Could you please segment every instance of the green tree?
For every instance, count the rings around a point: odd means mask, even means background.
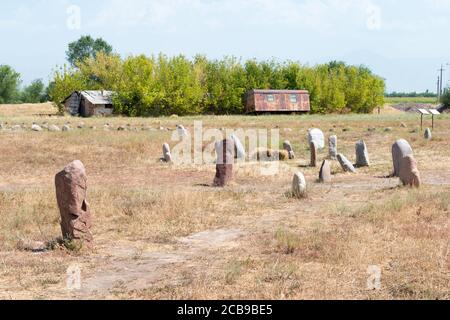
[[[0,103],[14,103],[18,102],[19,96],[20,74],[15,71],[14,69],[7,65],[0,65]]]
[[[121,68],[122,72],[119,80],[113,88],[116,92],[114,98],[114,107],[116,113],[131,116],[144,116],[164,114],[163,107],[158,102],[160,99],[160,91],[157,87],[155,76],[156,63],[153,57],[149,58],[143,55],[134,57],[132,56],[125,59]]]
[[[111,54],[107,54],[103,52],[99,52],[95,57],[90,57],[78,64],[79,72],[83,75],[87,82],[87,86],[92,90],[109,90],[114,88],[120,79],[122,72],[122,67],[123,63],[119,55]]]
[[[441,102],[445,107],[449,108],[450,106],[450,87],[448,88],[447,88],[441,98]]]
[[[49,86],[49,93],[50,98],[61,113],[63,113],[64,109],[62,102],[66,98],[75,91],[85,90],[89,89],[87,86],[87,82],[86,78],[82,75],[80,71],[76,69],[71,69],[65,66],[58,69],[54,72],[54,76],[53,80]]]
[[[25,87],[21,93],[21,101],[25,103],[40,103],[45,102],[46,98],[46,89],[44,84],[42,80],[40,79],[36,79],[38,80],[33,81],[29,86]]]
[[[87,36],[83,36],[78,40],[73,42],[68,45],[68,50],[66,53],[68,62],[74,67],[89,58],[95,58],[100,51],[108,55],[112,53],[113,49],[111,45],[101,38],[95,39],[88,35]]]
[[[244,109],[243,99],[247,89],[246,86],[246,77],[245,70],[237,59],[233,57],[226,57],[225,59],[206,62],[206,102],[203,110],[205,113],[222,114],[236,114],[243,113]]]

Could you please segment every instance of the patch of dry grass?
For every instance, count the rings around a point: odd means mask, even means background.
[[[11,125],[24,123],[29,128],[33,122],[62,125],[70,121],[74,131],[67,132],[0,131],[0,297],[29,299],[79,297],[64,289],[66,267],[75,262],[82,263],[87,276],[95,277],[95,270],[118,262],[111,257],[120,254],[120,262],[132,265],[144,261],[148,252],[190,252],[192,245],[180,245],[180,238],[208,230],[239,228],[243,234],[233,247],[204,246],[185,261],[164,266],[162,273],[172,275],[157,280],[145,290],[129,290],[125,284],[93,294],[93,298],[241,299],[450,299],[449,223],[450,205],[450,118],[446,114],[437,120],[433,140],[427,141],[415,129],[420,121],[416,115],[407,114],[324,116],[266,116],[258,117],[236,116],[138,119],[121,117],[111,118],[76,119],[68,117],[34,116],[49,112],[48,105],[35,106],[0,106],[0,123]],[[264,176],[263,171],[272,163],[244,163],[235,166],[235,183],[223,190],[210,187],[214,176],[214,165],[168,165],[160,162],[162,143],[171,141],[171,131],[179,122],[192,131],[194,120],[202,120],[205,128],[280,128],[281,141],[290,140],[298,159],[280,162],[277,176]],[[88,198],[94,218],[95,251],[86,255],[57,250],[36,255],[18,250],[17,245],[20,240],[49,241],[60,235],[59,218],[54,189],[54,175],[75,158],[84,162],[88,175]],[[356,140],[364,139],[368,146],[372,167],[359,169],[357,174],[344,174],[336,162],[332,162],[333,184],[324,185],[317,182],[319,168],[309,168],[309,148],[306,142],[307,129],[320,127],[326,135],[337,134],[339,151],[354,161]],[[400,137],[412,143],[425,186],[418,190],[397,187],[397,180],[376,178],[389,174],[392,168],[390,152],[391,144]],[[302,171],[307,178],[309,197],[301,200],[286,197],[295,171]],[[373,264],[382,269],[382,288],[378,291],[367,291],[367,270]],[[327,155],[327,149],[318,151],[318,159],[324,159]],[[117,131],[117,127],[128,124],[131,131]],[[102,130],[106,122],[113,128],[109,131]],[[122,246],[135,246],[121,254]],[[82,121],[85,129],[75,129]]]

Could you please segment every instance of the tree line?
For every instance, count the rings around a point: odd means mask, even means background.
[[[115,113],[130,116],[192,115],[201,114],[241,114],[245,112],[245,96],[250,89],[304,89],[310,92],[312,113],[369,113],[384,103],[385,85],[384,79],[372,73],[370,69],[364,66],[353,66],[338,61],[312,66],[293,61],[280,62],[273,59],[264,61],[250,60],[243,60],[233,57],[212,60],[200,54],[191,59],[181,55],[171,57],[161,54],[154,56],[137,55],[123,58],[113,52],[112,46],[102,39],[94,39],[89,36],[84,36],[69,45],[66,54],[69,65],[57,68],[47,88],[39,79],[23,90],[19,90],[20,76],[10,68],[5,72],[9,75],[4,77],[0,75],[0,103],[27,102],[36,102],[49,99],[62,111],[62,101],[74,91],[87,90],[111,90],[115,92],[113,99]],[[3,87],[10,87],[5,95]]]
[[[429,90],[424,91],[426,92],[394,92],[388,93],[384,96],[391,98],[406,98],[425,97],[429,98],[433,97],[437,98],[437,94],[429,91]]]
[[[384,98],[385,83],[383,79],[373,74],[366,66],[349,66],[342,62],[332,62],[311,67],[292,61],[280,63],[274,60],[264,61],[249,60],[243,61],[230,56],[219,60],[210,60],[200,54],[191,60],[182,55],[171,57],[161,54],[157,56],[131,56],[123,59],[118,55],[101,52],[78,63],[73,67],[63,67],[56,71],[49,91],[53,102],[60,103],[73,91],[82,89],[87,90],[115,90],[114,101],[115,113],[130,116],[155,116],[176,114],[181,115],[210,114],[241,114],[245,112],[245,93],[252,89],[305,89],[310,92],[312,113],[370,113],[375,108],[383,104]]]
[[[0,104],[32,103],[37,103],[44,102],[49,100],[49,96],[47,88],[42,80],[40,79],[34,81],[29,85],[21,88],[21,83],[22,83],[20,74],[11,67],[7,65],[0,65]]]

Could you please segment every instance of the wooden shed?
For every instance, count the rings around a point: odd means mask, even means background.
[[[305,90],[252,90],[247,93],[246,104],[246,113],[255,113],[274,112],[283,113],[306,112],[310,112],[310,99],[309,92]]]
[[[76,116],[88,117],[93,116],[107,116],[113,114],[113,107],[112,98],[113,92],[111,91],[99,90],[101,91],[76,91],[74,92],[62,102],[65,106],[66,111],[70,113],[71,115]]]

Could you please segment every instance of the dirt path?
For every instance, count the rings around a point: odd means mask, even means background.
[[[201,232],[187,237],[178,239],[178,243],[177,248],[170,252],[151,252],[140,251],[139,243],[132,243],[114,248],[112,255],[106,258],[105,264],[92,275],[83,280],[82,290],[77,294],[81,297],[88,297],[92,295],[104,295],[111,290],[124,287],[128,290],[141,290],[149,287],[154,283],[166,277],[171,277],[170,269],[172,265],[194,261],[196,258],[213,250],[228,249],[233,247],[238,244],[237,240],[244,235],[243,230],[237,229],[220,229],[218,230]]]

